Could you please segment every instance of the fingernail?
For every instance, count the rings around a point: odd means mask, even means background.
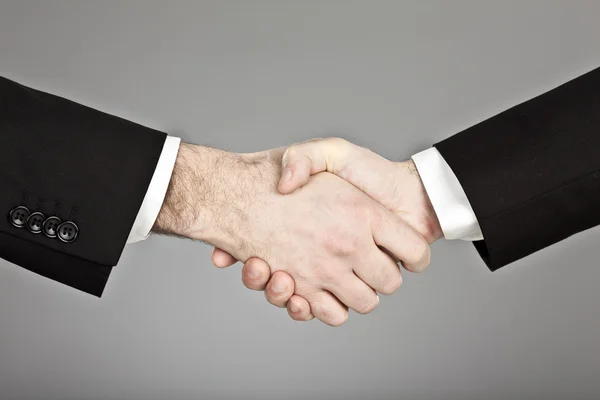
[[[277,281],[273,284],[272,288],[274,292],[279,293],[283,292],[286,288],[286,285],[281,282]]]
[[[282,172],[281,180],[281,184],[285,184],[286,183],[291,179],[293,174],[291,169],[290,169],[286,167]]]
[[[297,305],[293,304],[291,304],[290,307],[290,311],[293,313],[297,313],[299,311],[299,307]]]

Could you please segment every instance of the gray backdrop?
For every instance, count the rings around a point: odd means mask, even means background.
[[[405,273],[404,285],[397,294],[383,298],[378,309],[368,316],[352,314],[347,325],[336,330],[316,322],[297,323],[240,283],[240,265],[220,271],[210,265],[209,246],[160,236],[127,247],[101,301],[4,262],[0,267],[0,389],[2,399],[307,399],[413,399],[598,398],[600,391],[599,230],[592,230],[491,274],[468,242],[436,242],[430,269],[419,277]],[[224,0],[216,1],[0,1],[0,74],[166,131],[190,141],[241,152],[256,151],[335,133],[399,161],[470,125],[600,65],[600,1],[343,1]]]

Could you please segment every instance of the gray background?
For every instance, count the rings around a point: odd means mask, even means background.
[[[253,398],[412,399],[597,398],[600,394],[600,307],[598,254],[599,231],[594,229],[494,273],[489,272],[468,242],[439,242],[434,245],[432,266],[421,276],[407,275],[399,293],[383,298],[378,310],[367,316],[352,314],[346,326],[335,330],[316,322],[298,324],[241,284],[239,265],[224,271],[211,267],[209,246],[159,236],[127,247],[101,301],[4,262],[0,267],[0,391],[3,399],[130,399]],[[4,1],[0,2],[0,70],[3,75],[201,143],[241,152],[267,149],[318,136],[339,134],[393,159],[403,159],[468,126],[600,65],[600,1],[241,1]]]

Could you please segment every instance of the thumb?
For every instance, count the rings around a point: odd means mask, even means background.
[[[329,138],[327,139],[316,139],[295,145],[289,147],[285,152],[282,159],[282,172],[278,187],[279,192],[283,194],[288,194],[305,185],[308,181],[311,175],[326,171],[334,173],[344,167],[347,163],[349,151],[351,148],[350,143],[342,139],[336,138]]]
[[[225,268],[235,264],[238,260],[231,255],[227,252],[221,249],[215,247],[213,251],[211,259],[214,265],[219,268]]]

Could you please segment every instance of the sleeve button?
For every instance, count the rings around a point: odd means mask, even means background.
[[[54,238],[57,237],[57,232],[58,228],[62,221],[59,218],[55,216],[51,216],[44,221],[43,226],[43,231],[46,236],[50,238]]]
[[[42,232],[42,226],[46,217],[40,212],[34,212],[28,217],[27,222],[27,228],[30,232],[34,234],[38,234]]]
[[[66,221],[59,225],[57,229],[57,235],[60,240],[66,243],[73,242],[77,238],[78,232],[78,228],[76,224],[70,221]]]
[[[21,228],[25,226],[30,215],[30,212],[27,207],[22,206],[18,206],[10,212],[9,219],[12,225],[18,228]]]

